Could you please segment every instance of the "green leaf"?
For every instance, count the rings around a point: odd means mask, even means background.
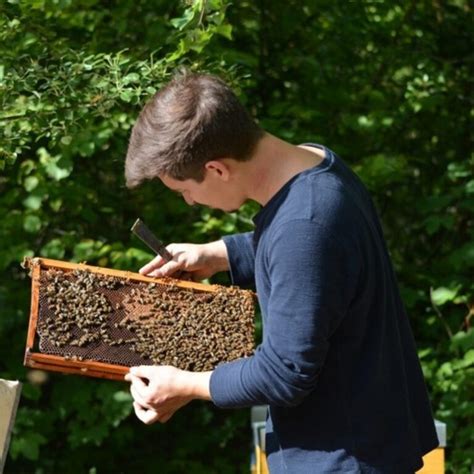
[[[453,301],[457,294],[458,290],[454,290],[449,288],[444,287],[440,287],[431,291],[431,298],[433,302],[436,306],[440,306],[444,305],[447,301]]]
[[[171,19],[170,22],[173,27],[182,30],[188,25],[191,23],[194,18],[195,14],[195,11],[191,8],[187,8],[189,9],[186,9],[182,17],[176,18]]]
[[[42,435],[38,433],[32,432],[25,432],[21,438],[13,438],[12,443],[12,449],[16,456],[21,455],[28,459],[32,461],[38,460],[39,454],[39,450],[40,446],[46,443],[47,439]]]
[[[71,159],[60,154],[53,156],[44,148],[40,148],[37,152],[40,158],[40,162],[43,166],[48,176],[57,181],[61,180],[69,176],[73,169],[73,165]]]
[[[214,31],[218,34],[225,37],[230,40],[232,39],[232,25],[228,24],[223,24],[214,28]]]
[[[456,362],[456,369],[465,369],[473,365],[474,365],[474,349],[469,349],[466,353],[462,359]]]
[[[61,180],[67,177],[71,174],[73,167],[72,163],[69,158],[62,157],[58,155],[55,160],[50,161],[46,166],[46,171],[48,175],[52,178],[57,181]]]
[[[40,249],[40,255],[44,257],[56,259],[63,259],[65,252],[65,247],[61,239],[53,239]]]
[[[74,260],[79,262],[84,261],[88,261],[93,259],[97,257],[98,253],[102,246],[102,242],[97,241],[88,239],[89,240],[84,240],[75,245],[73,253],[74,255]]]
[[[431,348],[426,348],[424,349],[420,349],[418,352],[418,356],[421,360],[422,359],[428,356],[433,354],[433,349]]]
[[[29,176],[25,178],[24,185],[25,190],[29,192],[33,191],[38,185],[39,184],[39,180],[38,177],[34,176]]]
[[[35,233],[39,231],[41,227],[41,221],[39,217],[35,215],[27,215],[24,219],[23,224],[24,230],[30,233]]]
[[[448,177],[454,181],[458,179],[467,177],[472,176],[472,169],[470,169],[470,164],[467,162],[460,163],[458,162],[448,163]]]
[[[455,249],[449,256],[449,261],[451,265],[458,269],[465,269],[470,268],[474,266],[474,241],[470,242],[467,242],[463,245]]]
[[[132,398],[130,393],[125,391],[118,391],[113,394],[113,398],[116,402],[123,403],[128,403],[132,402]]]
[[[31,195],[27,197],[27,198],[23,200],[23,205],[27,208],[33,210],[38,210],[41,208],[42,202],[42,197],[41,195],[35,194],[36,195]]]
[[[451,340],[451,346],[454,348],[459,348],[463,350],[467,350],[470,348],[474,347],[474,328],[469,328],[468,332],[461,331],[453,335],[453,337]]]
[[[120,98],[124,101],[128,103],[133,99],[134,95],[135,95],[133,90],[123,90],[120,94]]]
[[[455,217],[452,215],[448,215],[444,214],[442,215],[433,215],[426,218],[423,224],[426,228],[428,233],[431,235],[437,232],[442,228],[451,229],[455,226]]]
[[[122,82],[125,84],[135,83],[140,81],[140,77],[139,74],[135,73],[130,73],[123,77]]]

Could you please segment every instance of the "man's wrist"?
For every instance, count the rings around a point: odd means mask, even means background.
[[[212,371],[204,372],[198,372],[182,371],[181,374],[182,377],[181,384],[183,388],[184,395],[189,397],[193,399],[211,400],[210,387],[210,380]]]
[[[215,273],[229,270],[229,262],[228,257],[227,248],[223,240],[219,240],[206,244],[205,244],[207,248],[209,261],[211,262]]]

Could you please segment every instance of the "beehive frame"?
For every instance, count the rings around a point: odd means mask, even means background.
[[[75,360],[59,355],[54,355],[34,351],[39,337],[37,331],[40,306],[40,289],[42,272],[52,269],[67,272],[82,270],[108,277],[114,277],[128,282],[155,283],[162,285],[170,285],[170,279],[163,279],[147,277],[137,273],[94,266],[81,263],[74,263],[43,258],[32,258],[26,260],[25,267],[29,268],[32,282],[31,301],[31,308],[27,336],[24,363],[27,367],[65,373],[116,380],[123,380],[124,375],[129,371],[129,367],[120,365],[91,360]],[[189,281],[172,279],[172,284],[178,288],[197,290],[201,292],[214,292],[221,288],[217,285],[210,285]],[[249,298],[253,300],[252,292],[246,292]]]

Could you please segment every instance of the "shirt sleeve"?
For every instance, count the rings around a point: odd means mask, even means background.
[[[231,408],[250,406],[264,403],[277,406],[296,406],[317,386],[318,375],[324,363],[332,335],[347,313],[359,273],[359,260],[354,251],[325,229],[323,225],[307,220],[296,220],[279,228],[264,250],[268,262],[267,269],[270,283],[263,341],[253,356],[222,364],[215,369],[211,377],[210,388],[212,400],[220,407]]]
[[[254,232],[247,232],[223,237],[223,240],[226,246],[229,258],[230,273],[233,284],[245,288],[255,288],[255,283],[254,269],[255,265],[255,258],[253,240]]]

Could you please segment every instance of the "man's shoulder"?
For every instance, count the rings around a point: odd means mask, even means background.
[[[347,226],[351,220],[356,211],[353,196],[358,192],[350,189],[348,185],[338,174],[329,170],[323,173],[309,172],[294,182],[279,210],[275,217],[275,222],[290,222],[295,219],[299,220],[304,219],[314,222],[319,222],[331,226],[335,224],[339,221],[345,221]]]

